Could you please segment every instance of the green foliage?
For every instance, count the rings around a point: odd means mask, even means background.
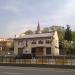
[[[42,33],[49,33],[49,29],[50,28],[46,27],[42,30]]]
[[[57,30],[58,34],[59,40],[60,41],[64,40],[64,31],[62,30]]]
[[[33,34],[33,31],[31,30],[27,30],[25,33],[26,35]]]
[[[63,40],[64,39],[64,35],[65,31],[63,27],[59,26],[54,26],[50,27],[45,27],[42,31],[42,33],[49,33],[50,32],[49,29],[53,31],[53,30],[57,30],[58,34],[59,40]]]
[[[68,41],[72,41],[72,35],[71,30],[69,25],[67,25],[67,30],[66,28],[64,39]]]
[[[71,42],[70,45],[70,47],[68,51],[68,54],[73,55],[75,55],[75,42]]]
[[[75,31],[72,31],[72,40],[75,41]]]
[[[70,27],[71,26],[67,25],[67,29],[65,30],[63,27],[59,26],[53,26],[52,25],[51,30],[57,30],[60,43],[59,41],[59,43],[60,53],[63,54],[75,54],[75,42],[74,44],[75,38],[75,31],[71,31]],[[48,33],[49,32],[49,28],[44,28],[42,32],[43,33]],[[72,42],[73,42],[73,43],[72,44]]]
[[[49,28],[52,30],[56,30],[58,33],[59,41],[63,41],[64,37],[64,33],[65,33],[64,27],[60,26],[53,26]]]
[[[71,47],[71,43],[70,42],[66,40],[63,40],[59,42],[59,46],[61,54],[67,54],[67,53]]]

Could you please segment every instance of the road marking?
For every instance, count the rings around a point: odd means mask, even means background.
[[[1,69],[13,70],[17,70],[26,71],[24,70],[31,71],[48,71],[61,72],[75,72],[75,69],[62,69],[50,68],[40,68],[28,67],[12,67],[0,66],[0,70]]]
[[[11,75],[11,74],[14,75],[23,75],[23,73],[19,73],[7,72],[3,72],[3,73]]]

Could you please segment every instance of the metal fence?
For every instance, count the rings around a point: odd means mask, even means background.
[[[14,63],[21,64],[48,64],[52,65],[50,64],[55,65],[75,65],[75,56],[38,56],[34,58],[30,59],[16,59],[12,56],[13,57],[8,56],[10,57],[2,57],[1,55],[0,59],[0,63],[11,63],[16,64]]]

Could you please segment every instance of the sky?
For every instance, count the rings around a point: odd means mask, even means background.
[[[39,20],[40,26],[41,28],[45,27],[49,27],[53,25],[58,25],[66,27],[67,24],[69,24],[72,30],[75,30],[75,0],[0,0],[0,38],[5,37],[14,37],[14,35],[19,35],[21,33],[25,32],[25,31],[30,29],[32,30],[36,30],[36,28]]]

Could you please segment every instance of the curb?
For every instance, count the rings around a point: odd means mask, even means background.
[[[25,67],[33,67],[46,68],[54,68],[67,69],[75,69],[75,65],[55,65],[43,64],[18,64],[6,63],[0,63],[0,66],[12,66]]]

